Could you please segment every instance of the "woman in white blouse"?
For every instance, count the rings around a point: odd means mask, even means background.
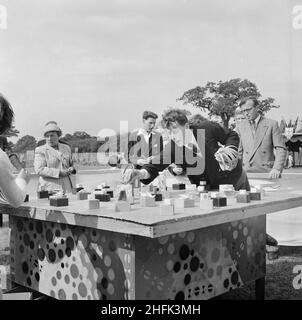
[[[19,207],[24,201],[26,194],[26,187],[30,179],[30,175],[26,170],[22,169],[16,177],[14,174],[12,165],[8,157],[4,151],[0,149],[0,203],[7,203],[14,207]],[[6,133],[11,127],[14,118],[14,114],[10,104],[6,98],[0,93],[0,135]]]

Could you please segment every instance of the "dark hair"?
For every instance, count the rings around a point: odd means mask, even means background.
[[[199,114],[197,114],[193,115],[189,120],[189,123],[190,127],[199,127],[200,124],[205,121],[209,121],[208,119],[203,116]]]
[[[259,103],[258,99],[256,97],[250,96],[251,97],[246,97],[241,100],[239,104],[240,107],[244,104],[249,100],[252,100],[254,104],[254,107],[257,107]]]
[[[3,111],[3,114],[1,119],[0,120],[0,134],[4,134],[5,133],[11,128],[14,118],[14,113],[10,104],[6,98],[0,93],[0,106]]]
[[[151,111],[144,111],[142,117],[144,120],[147,120],[148,118],[152,118],[156,120],[158,117],[159,116],[155,113]]]
[[[190,113],[187,111],[182,109],[174,108],[172,109],[166,110],[162,116],[162,126],[165,128],[169,128],[171,124],[171,123],[176,122],[181,125],[183,126],[188,123],[188,117],[187,117]]]

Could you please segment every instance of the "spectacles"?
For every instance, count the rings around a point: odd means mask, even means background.
[[[249,107],[251,108],[241,109],[242,113],[248,113],[254,109],[254,107]]]

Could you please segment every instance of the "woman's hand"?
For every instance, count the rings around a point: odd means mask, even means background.
[[[21,169],[21,170],[18,175],[18,178],[20,178],[24,180],[25,180],[26,184],[28,184],[30,180],[31,176],[30,177],[30,173],[28,173],[25,169]]]
[[[181,167],[177,167],[177,166],[173,168],[172,171],[177,175],[181,175],[183,172],[183,168]]]

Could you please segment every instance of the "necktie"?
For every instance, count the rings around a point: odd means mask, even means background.
[[[251,120],[250,122],[253,134],[255,136],[256,129],[256,125],[254,120]]]
[[[153,156],[152,155],[152,134],[150,134],[148,143],[149,145],[149,157]]]

